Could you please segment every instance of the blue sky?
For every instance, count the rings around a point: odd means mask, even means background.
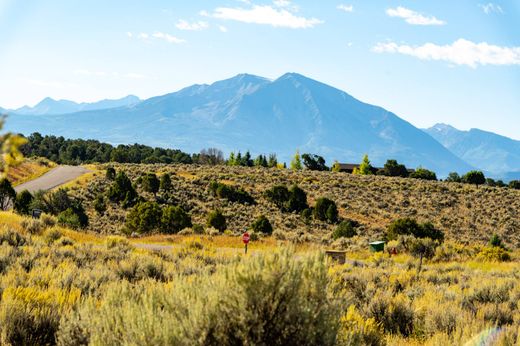
[[[195,83],[208,83],[246,72],[274,79],[286,72],[297,72],[339,88],[363,101],[382,106],[419,127],[426,127],[438,122],[449,123],[461,129],[480,128],[520,139],[520,10],[520,1],[467,1],[463,0],[407,1],[365,0],[361,1],[247,0],[182,1],[92,0],[0,0],[0,106],[6,108],[33,105],[46,96],[77,101],[91,101],[133,94],[145,98],[174,91]]]

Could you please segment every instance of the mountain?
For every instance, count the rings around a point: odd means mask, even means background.
[[[491,175],[495,175],[507,178],[520,176],[520,141],[515,140],[494,133],[476,129],[472,129],[468,131],[461,131],[449,125],[443,124],[436,124],[434,127],[424,130],[457,156],[472,165],[490,173]]]
[[[130,95],[123,98],[114,100],[104,100],[92,103],[78,103],[67,100],[55,100],[49,97],[44,99],[35,106],[33,107],[26,106],[10,111],[17,114],[26,115],[52,115],[72,113],[82,111],[98,110],[130,106],[137,104],[140,100],[137,96]]]
[[[359,162],[364,154],[368,153],[373,164],[381,165],[389,158],[396,159],[410,167],[422,166],[436,171],[442,176],[453,170],[467,171],[472,167],[453,154],[430,136],[385,109],[364,103],[340,90],[295,73],[288,73],[272,81],[261,77],[244,74],[208,85],[194,85],[173,93],[148,99],[130,107],[78,112],[71,114],[38,116],[14,114],[9,118],[8,126],[11,130],[27,134],[38,131],[44,134],[62,135],[71,138],[94,138],[112,143],[132,143],[137,142],[150,145],[179,148],[193,153],[207,147],[217,147],[227,153],[234,150],[251,150],[253,154],[266,153],[277,153],[280,159],[288,161],[297,148],[301,153],[308,152],[324,155],[331,164],[335,158],[341,162]]]

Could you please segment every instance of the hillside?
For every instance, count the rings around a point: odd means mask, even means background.
[[[485,171],[490,173],[495,176],[514,179],[516,177],[520,176],[520,141],[515,140],[489,132],[477,129],[472,129],[468,131],[461,131],[449,125],[442,124],[438,124],[425,131],[456,155],[466,162]]]
[[[520,208],[520,190],[472,186],[460,184],[374,176],[359,176],[343,173],[281,170],[260,168],[186,165],[115,165],[115,169],[125,171],[134,182],[145,173],[154,172],[159,175],[169,172],[172,177],[172,188],[168,196],[159,192],[157,199],[182,206],[189,212],[194,223],[205,225],[207,213],[216,208],[222,209],[228,220],[228,229],[235,234],[241,233],[261,214],[266,215],[273,225],[276,237],[290,240],[331,243],[331,233],[335,226],[314,220],[308,225],[298,214],[283,213],[272,203],[265,198],[264,191],[277,184],[291,185],[295,183],[306,191],[309,205],[313,206],[318,197],[328,197],[337,203],[341,217],[358,221],[361,225],[358,232],[365,240],[380,239],[391,221],[401,217],[411,217],[423,222],[431,221],[438,228],[445,232],[448,239],[467,243],[476,242],[484,245],[493,233],[499,233],[510,247],[520,247],[520,216],[517,212]],[[127,211],[115,204],[108,202],[108,211],[101,217],[93,209],[93,201],[98,194],[109,190],[111,182],[104,177],[104,172],[100,170],[88,184],[73,188],[73,193],[84,199],[90,219],[89,230],[101,233],[117,233],[122,229]],[[207,191],[211,180],[243,188],[253,196],[256,205],[234,203],[214,197]],[[139,194],[149,200],[155,200],[154,196],[138,188]]]
[[[62,135],[69,138],[93,138],[111,143],[140,143],[156,146],[177,148],[189,152],[198,152],[205,147],[216,147],[226,151],[250,150],[254,154],[267,153],[277,153],[280,159],[288,161],[296,149],[323,155],[330,161],[358,162],[365,153],[369,154],[374,164],[381,165],[389,158],[396,159],[410,167],[422,166],[434,170],[442,177],[453,171],[467,172],[471,167],[422,131],[385,109],[361,102],[343,91],[295,73],[288,73],[272,81],[261,77],[244,74],[208,85],[195,85],[170,94],[151,98],[132,106],[59,115],[31,115],[11,114],[7,126],[9,130],[27,135],[36,131],[46,134]]]

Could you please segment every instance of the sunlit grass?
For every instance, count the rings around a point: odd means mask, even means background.
[[[16,186],[37,178],[41,176],[57,165],[53,162],[42,158],[31,158],[29,159],[25,159],[20,165],[10,168],[8,172],[8,178],[14,186]]]

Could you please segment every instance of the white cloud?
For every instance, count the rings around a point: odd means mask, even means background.
[[[183,43],[186,41],[183,39],[181,39],[166,33],[159,32],[155,32],[152,36],[153,38],[160,39],[164,40],[170,43],[181,44],[179,43]]]
[[[288,0],[274,0],[273,3],[275,6],[280,7],[289,7],[291,4],[292,3]]]
[[[282,27],[295,29],[306,28],[311,28],[318,24],[324,23],[320,20],[315,18],[307,18],[296,15],[288,10],[283,8],[277,9],[267,5],[255,5],[249,9],[239,8],[230,8],[222,7],[216,8],[212,14],[201,12],[201,15],[206,14],[218,19],[231,20],[247,23],[270,25],[274,27]]]
[[[347,12],[351,13],[352,12],[354,11],[353,5],[349,5],[341,4],[337,6],[337,9]]]
[[[493,3],[489,3],[485,4],[480,4],[478,5],[482,10],[485,14],[496,13],[503,14],[504,12],[501,6]]]
[[[195,31],[200,31],[208,28],[209,24],[208,23],[204,21],[200,21],[194,22],[191,23],[185,20],[181,19],[182,20],[179,20],[175,26],[180,30]]]
[[[169,34],[160,32],[156,32],[153,34],[144,33],[140,33],[135,35],[131,32],[127,32],[127,36],[130,38],[135,38],[143,40],[155,39],[159,39],[164,40],[170,43],[174,43],[178,44],[186,42],[184,39],[178,38]]]
[[[391,17],[396,17],[404,19],[408,24],[417,25],[446,25],[446,21],[440,20],[433,16],[426,16],[412,10],[400,6],[394,9],[391,8],[386,11],[387,15]]]
[[[225,33],[229,31],[228,30],[227,27],[223,26],[224,25],[219,25],[218,27],[220,31]]]
[[[383,43],[378,43],[373,49],[374,52],[381,53],[397,53],[412,56],[422,60],[430,60],[443,61],[458,65],[466,65],[475,68],[481,65],[520,65],[520,47],[508,47],[492,45],[485,42],[477,43],[463,39],[459,39],[451,44],[442,46],[431,43],[427,43],[421,46],[399,45],[393,42]]]

